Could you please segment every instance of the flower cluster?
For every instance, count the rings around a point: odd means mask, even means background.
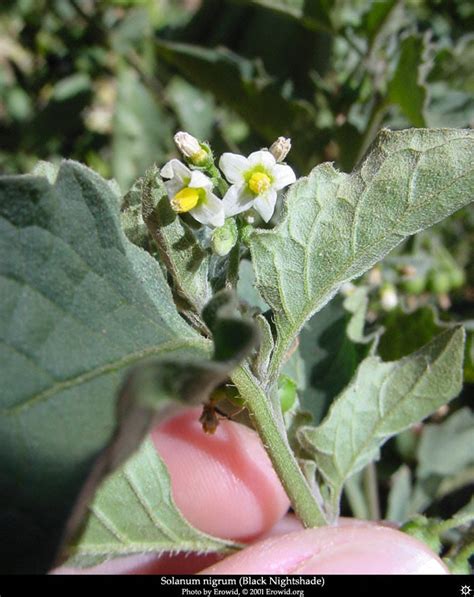
[[[269,149],[253,152],[247,157],[231,153],[225,153],[220,157],[219,166],[229,184],[221,200],[213,191],[216,181],[222,175],[215,167],[209,150],[189,134],[181,132],[175,136],[175,141],[190,165],[200,169],[192,169],[177,159],[172,159],[161,170],[161,176],[166,180],[165,184],[172,208],[177,213],[189,213],[200,223],[216,228],[224,226],[225,219],[246,211],[252,208],[257,211],[265,222],[269,221],[274,213],[278,192],[296,181],[295,173],[290,166],[280,163],[286,156],[291,146],[290,140],[280,137]]]

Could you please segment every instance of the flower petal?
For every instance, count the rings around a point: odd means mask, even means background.
[[[202,188],[210,190],[212,189],[212,183],[211,179],[200,171],[194,170],[191,175],[191,178],[187,186],[194,188]]]
[[[246,157],[237,154],[229,153],[230,152],[222,154],[219,162],[219,166],[222,171],[229,182],[234,183],[241,183],[243,180],[243,174],[249,167],[249,163]]]
[[[254,200],[254,196],[248,192],[245,185],[232,185],[227,192],[222,200],[224,207],[225,214],[227,217],[232,216],[250,209]]]
[[[269,189],[266,193],[257,197],[254,202],[253,206],[255,210],[259,213],[264,221],[267,222],[270,220],[274,212],[277,198],[277,193],[274,189]]]
[[[275,158],[269,151],[265,150],[262,150],[251,153],[248,158],[248,161],[251,166],[254,166],[260,164],[264,166],[264,168],[271,172],[275,166],[276,162]]]
[[[279,190],[295,182],[296,180],[296,176],[292,168],[288,165],[276,164],[273,170],[274,181],[272,185],[274,189]]]
[[[172,159],[164,165],[160,171],[160,175],[164,178],[172,179],[175,178],[179,180],[184,187],[184,180],[191,177],[191,170],[187,166],[177,159]]]
[[[169,197],[170,199],[174,197],[179,191],[183,189],[185,185],[183,181],[177,178],[172,178],[171,180],[167,181],[164,182]]]
[[[215,227],[220,227],[224,225],[225,217],[223,203],[217,196],[210,192],[206,192],[206,201],[200,204],[189,212],[198,221],[203,224]]]

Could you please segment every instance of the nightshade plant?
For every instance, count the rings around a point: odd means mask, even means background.
[[[66,558],[72,566],[89,566],[110,558],[141,552],[233,550],[240,546],[207,535],[190,527],[173,504],[167,472],[146,435],[152,424],[182,403],[237,402],[248,412],[248,423],[258,431],[298,517],[306,527],[333,523],[338,516],[342,491],[354,476],[377,459],[385,440],[421,421],[454,398],[461,390],[465,332],[460,325],[448,325],[422,348],[399,360],[383,361],[377,353],[381,331],[364,336],[364,297],[346,284],[365,273],[406,238],[430,226],[473,201],[474,136],[471,130],[413,129],[395,132],[382,130],[352,174],[344,174],[325,162],[295,182],[288,139],[279,138],[271,147],[243,156],[225,154],[216,161],[209,145],[182,133],[175,137],[183,158],[151,167],[122,198],[117,186],[79,163],[64,160],[58,168],[42,161],[31,174],[0,178],[2,378],[0,422],[0,508],[1,566],[4,571],[43,572]],[[364,346],[326,416],[318,422],[310,395],[299,392],[294,360],[303,359],[310,368],[318,358],[310,340],[330,321],[343,288],[346,308],[351,314],[348,337]],[[413,524],[418,535],[436,531],[419,521]],[[473,513],[467,508],[450,527],[469,521]]]

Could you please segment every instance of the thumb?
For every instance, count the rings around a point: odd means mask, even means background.
[[[374,524],[362,524],[358,522],[337,527],[327,527],[297,531],[278,537],[273,537],[257,543],[203,570],[201,574],[449,574],[447,568],[437,555],[421,542],[397,530]]]

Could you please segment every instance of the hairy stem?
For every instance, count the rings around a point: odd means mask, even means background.
[[[235,370],[231,377],[245,403],[266,450],[285,490],[298,517],[305,527],[321,526],[326,524],[326,519],[321,507],[316,501],[287,441],[286,437],[279,428],[271,403],[253,375],[246,367],[242,366]]]
[[[229,262],[227,276],[227,285],[231,288],[236,289],[239,277],[240,253],[240,241],[237,241],[236,245],[232,249],[229,256]]]
[[[374,139],[378,130],[381,126],[388,106],[385,100],[377,95],[374,101],[371,113],[364,133],[361,140],[359,149],[355,164],[357,164],[361,161],[370,145]]]
[[[354,517],[365,520],[370,518],[367,502],[360,486],[360,479],[359,475],[354,475],[347,480],[344,486],[344,492]]]
[[[379,499],[377,477],[376,467],[374,462],[370,462],[364,470],[363,475],[363,480],[367,501],[370,520],[380,520],[381,514]]]

